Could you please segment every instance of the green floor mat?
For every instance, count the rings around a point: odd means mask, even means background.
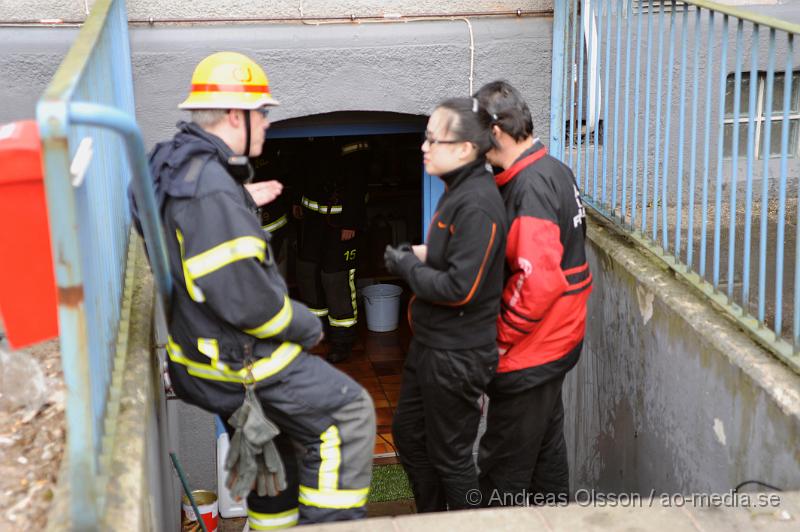
[[[377,466],[373,467],[371,486],[368,503],[394,501],[398,500],[409,499],[413,497],[410,487],[408,479],[401,465],[397,464]]]

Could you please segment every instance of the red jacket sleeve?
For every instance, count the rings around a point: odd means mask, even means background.
[[[509,231],[506,250],[506,258],[511,274],[504,288],[501,310],[498,320],[498,342],[501,348],[513,345],[533,331],[547,311],[566,289],[568,284],[561,267],[563,248],[560,238],[560,228],[554,221],[523,215],[514,220]]]

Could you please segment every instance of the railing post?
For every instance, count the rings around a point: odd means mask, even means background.
[[[37,116],[43,148],[47,199],[49,206],[58,205],[58,208],[49,208],[51,240],[59,303],[58,309],[61,357],[66,389],[67,446],[66,457],[69,464],[70,528],[77,531],[97,530],[96,484],[97,468],[94,435],[89,348],[76,204],[69,173],[70,157],[67,136],[67,101],[41,101],[37,107]]]
[[[568,6],[566,1],[556,1],[554,5],[552,58],[551,91],[550,136],[550,153],[563,161],[564,133],[564,109],[559,97],[563,92],[563,75],[565,48],[565,42],[567,27],[567,12]]]

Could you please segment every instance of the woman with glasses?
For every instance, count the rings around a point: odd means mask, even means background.
[[[502,200],[486,163],[485,154],[494,144],[490,115],[472,98],[454,98],[441,103],[430,117],[422,146],[425,170],[445,182],[446,187],[432,219],[426,245],[387,247],[384,258],[388,269],[404,279],[415,294],[408,307],[413,337],[405,363],[401,391],[393,426],[393,433],[402,464],[410,479],[418,512],[427,512],[478,507],[478,480],[472,453],[480,418],[479,400],[495,371],[498,360],[496,341],[496,324],[501,296],[506,229],[505,211]]]

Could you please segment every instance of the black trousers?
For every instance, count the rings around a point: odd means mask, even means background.
[[[498,375],[490,385],[487,394],[490,400],[487,421],[487,430],[481,439],[479,455],[480,483],[483,506],[524,505],[526,495],[531,503],[531,494],[540,494],[566,501],[569,497],[569,472],[566,447],[563,430],[563,417],[562,386],[564,375],[525,390],[510,392],[502,388],[503,375]]]
[[[331,342],[352,346],[356,339],[356,326],[358,317],[355,282],[359,235],[348,241],[341,241],[341,229],[332,225],[327,216],[304,211],[304,217],[302,221],[297,264],[297,282],[301,300],[309,306],[310,310],[322,320]]]
[[[443,350],[431,348],[412,340],[404,367],[401,390],[393,425],[393,434],[400,456],[400,460],[410,480],[418,512],[429,512],[477,507],[478,501],[473,498],[478,488],[478,478],[473,456],[473,450],[480,419],[479,400],[497,367],[497,349],[495,344],[475,349],[457,350]]]

